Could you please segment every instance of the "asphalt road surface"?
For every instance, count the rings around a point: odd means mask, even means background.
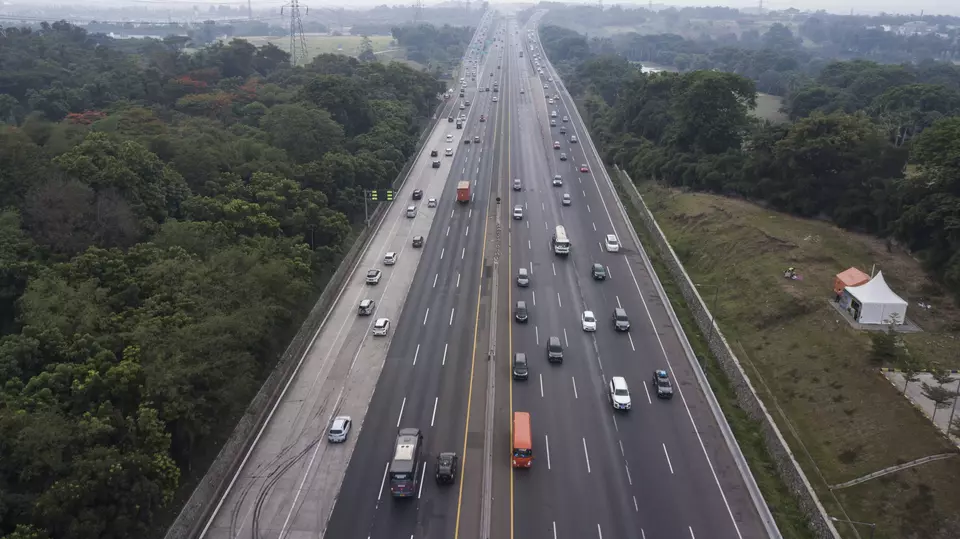
[[[438,518],[423,524],[452,534],[458,491],[426,485],[418,504],[395,506],[378,501],[381,478],[400,422],[425,430],[429,450],[462,446],[479,284],[479,254],[483,242],[486,198],[489,190],[494,119],[479,123],[480,114],[496,116],[497,106],[489,99],[495,93],[477,92],[478,82],[467,77],[466,98],[458,100],[455,86],[443,116],[465,114],[468,118],[463,130],[441,118],[354,272],[222,499],[200,535],[207,538],[315,538],[323,534],[336,504],[327,537],[410,537],[418,523],[418,505],[431,508]],[[332,417],[347,414],[355,422],[349,439],[343,444],[328,444],[325,434]],[[456,204],[456,181],[470,179],[476,200],[464,206]],[[380,317],[390,318],[393,327],[387,337],[372,337],[371,326]],[[373,316],[358,316],[357,307],[362,298],[377,302]],[[382,277],[378,285],[364,284],[367,269],[382,269]],[[396,265],[386,266],[381,262],[387,252],[399,253]],[[426,237],[423,248],[412,248],[411,239],[418,234]],[[485,19],[477,33],[490,33],[491,19]],[[405,217],[408,204],[417,206],[416,218]],[[423,189],[423,200],[411,201],[412,190]],[[464,138],[482,137],[480,144],[463,144]],[[437,198],[437,208],[428,208],[428,198]],[[441,159],[441,168],[432,168],[433,159]],[[469,99],[472,103],[461,111],[458,106]],[[455,151],[451,158],[444,155],[447,147]],[[440,157],[429,156],[436,149]]]
[[[509,177],[521,179],[522,191],[510,191],[506,207],[523,206],[524,219],[510,221],[507,305],[523,299],[531,312],[529,322],[519,325],[507,311],[502,314],[511,347],[509,353],[525,352],[530,364],[530,379],[511,383],[512,390],[497,393],[508,405],[498,403],[497,444],[503,451],[502,466],[509,467],[511,411],[531,413],[535,461],[531,468],[496,474],[496,494],[511,503],[498,504],[493,536],[527,538],[694,538],[725,539],[766,537],[764,528],[668,318],[662,302],[630,238],[598,158],[586,143],[587,133],[574,114],[571,101],[546,63],[536,39],[512,22],[507,52],[510,85],[506,89],[511,106],[507,121]],[[608,385],[612,376],[624,376],[631,390],[632,410],[615,412],[610,403]],[[651,384],[654,369],[666,369],[671,375],[677,395],[671,400],[657,398]],[[550,240],[556,225],[563,225],[574,247],[568,257],[553,255]],[[565,352],[563,364],[547,363],[546,339],[559,336]],[[630,332],[616,333],[612,323],[613,310],[625,308],[632,325]],[[581,312],[590,309],[598,319],[595,333],[582,330]],[[616,234],[623,244],[618,253],[606,252],[603,244],[606,234]],[[520,289],[514,281],[518,268],[527,268],[531,275],[531,286]],[[590,270],[593,263],[603,264],[610,275],[606,281],[594,281]],[[501,362],[497,383],[510,384],[510,361]],[[555,174],[562,175],[563,186],[551,185]],[[570,194],[571,205],[561,205],[562,194]],[[556,111],[556,127],[550,127],[550,112]]]

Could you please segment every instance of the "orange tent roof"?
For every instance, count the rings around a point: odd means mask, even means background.
[[[849,287],[858,286],[870,281],[870,276],[858,269],[852,267],[836,275],[834,287],[835,292],[838,293],[842,292],[844,288]]]

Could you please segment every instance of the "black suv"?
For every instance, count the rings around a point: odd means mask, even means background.
[[[630,327],[630,323],[625,310],[622,308],[615,308],[612,319],[613,320],[614,328],[618,331],[623,331],[621,332],[629,331]]]
[[[601,264],[595,262],[592,266],[592,277],[596,280],[605,280],[607,276],[606,268]]]
[[[518,301],[516,305],[515,313],[515,317],[518,322],[523,323],[528,322],[528,312],[527,307],[525,301]]]
[[[559,337],[553,336],[548,339],[547,349],[549,362],[556,362],[563,363],[563,351]]]
[[[415,189],[412,193],[412,199],[415,200],[421,200],[423,195],[423,191],[420,189]]]
[[[453,452],[442,452],[437,456],[436,467],[436,480],[438,484],[450,484],[454,483],[458,467],[459,459],[458,455]]]
[[[438,151],[436,150],[431,150],[430,156],[433,157],[437,157],[438,155]],[[452,122],[452,119],[451,120]]]
[[[529,370],[527,360],[525,353],[519,352],[514,354],[513,365],[513,378],[519,380],[528,380]]]

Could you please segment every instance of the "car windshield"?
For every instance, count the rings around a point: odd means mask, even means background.
[[[584,321],[589,322],[594,322],[595,320],[594,316],[592,315],[584,315]]]
[[[658,377],[657,382],[660,387],[670,387],[671,384],[670,384],[669,380],[663,378],[659,378]]]
[[[367,274],[367,276],[376,276],[377,274],[377,270],[369,270]]]
[[[628,396],[629,394],[627,390],[625,389],[618,389],[613,393],[617,396]]]

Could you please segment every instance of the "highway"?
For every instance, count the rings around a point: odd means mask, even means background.
[[[523,30],[512,20],[507,55],[516,83],[506,88],[511,104],[508,133],[510,178],[520,178],[522,191],[508,190],[506,208],[522,205],[525,219],[510,221],[506,305],[525,300],[530,311],[530,322],[519,325],[505,309],[502,315],[510,344],[509,354],[525,352],[530,364],[530,379],[510,384],[509,360],[501,365],[496,381],[513,389],[496,394],[509,405],[498,404],[498,447],[509,454],[511,411],[531,413],[535,461],[533,468],[495,474],[495,494],[502,498],[509,491],[509,516],[501,503],[495,530],[510,530],[510,538],[695,538],[726,539],[766,537],[764,529],[665,311],[622,218],[598,157],[592,150],[569,97],[541,55],[542,74],[537,72],[534,55],[540,51],[533,22]],[[613,411],[607,392],[611,376],[623,376],[630,386],[632,410]],[[667,369],[677,391],[674,399],[658,399],[650,383],[654,369]],[[549,242],[556,224],[564,226],[574,248],[568,257],[554,256]],[[564,347],[563,364],[548,364],[545,347],[549,336],[559,337]],[[612,313],[616,307],[625,309],[633,326],[628,333],[617,333],[612,326]],[[582,310],[593,310],[597,319],[597,332],[582,331],[580,317]],[[604,236],[614,232],[623,244],[618,254],[604,251]],[[518,268],[528,268],[532,279],[529,288],[519,288],[514,281]],[[600,263],[608,270],[608,280],[595,282],[590,273],[593,263]],[[556,173],[564,178],[559,188],[550,183]],[[571,196],[570,206],[560,205],[563,192]],[[556,110],[556,127],[549,126],[550,112]],[[561,99],[551,106],[546,99],[558,93]]]
[[[480,84],[492,84],[478,77],[476,83],[467,76],[466,98],[458,100],[456,88],[422,151],[354,271],[222,498],[216,504],[200,538],[264,538],[295,539],[321,536],[330,527],[326,537],[408,537],[428,528],[444,538],[453,534],[459,490],[425,482],[415,503],[395,505],[379,490],[399,424],[424,429],[428,452],[443,450],[463,451],[468,389],[477,316],[482,251],[498,108],[490,99],[496,94],[476,91]],[[345,444],[328,444],[325,434],[333,416],[350,415],[354,426]],[[477,31],[463,67],[479,56],[484,35],[491,33],[492,18],[489,12]],[[464,206],[455,204],[457,180],[470,179],[475,200]],[[372,337],[373,322],[382,316],[393,321],[387,337]],[[377,302],[373,316],[357,316],[357,306],[363,298]],[[365,285],[366,269],[379,268],[384,273],[378,285]],[[461,131],[445,118],[465,112],[468,120]],[[391,250],[399,255],[395,265],[384,266],[382,257]],[[502,78],[502,70],[490,78],[491,65],[479,66],[487,80]],[[415,235],[425,236],[423,249],[410,246]],[[417,205],[416,218],[406,218],[405,207]],[[423,189],[423,200],[410,201],[413,189]],[[463,144],[463,138],[481,136],[480,144]],[[469,99],[473,103],[460,112],[458,104]],[[437,208],[428,208],[428,198],[438,199]],[[441,168],[432,168],[433,159],[441,159]],[[454,150],[454,157],[444,156],[446,147]],[[439,158],[430,157],[430,150],[438,150]],[[489,116],[487,122],[478,122],[481,114]]]

